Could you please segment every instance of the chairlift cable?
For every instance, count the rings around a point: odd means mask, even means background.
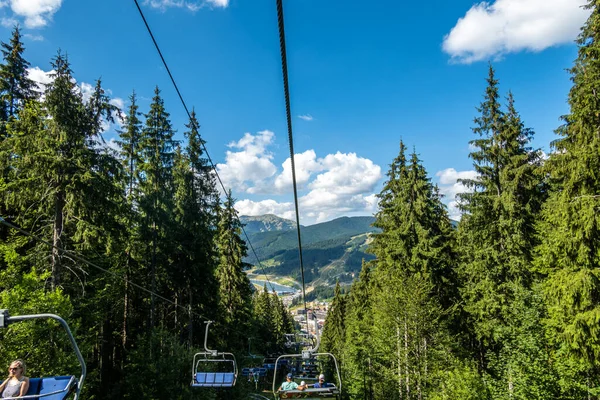
[[[177,84],[160,49],[152,31],[138,2],[138,0],[134,0],[140,15],[164,66],[167,72],[179,98],[190,121],[192,120],[191,115]],[[265,272],[261,262],[255,250],[250,241],[249,237],[240,221],[239,217],[236,212],[235,216],[239,223],[249,245],[256,259],[264,277],[271,287],[271,291],[275,291],[274,287],[268,278]],[[209,153],[204,141],[201,141],[201,145],[224,193],[228,193],[221,179]],[[191,127],[199,130],[200,125]]]
[[[301,272],[303,299],[307,329],[307,333],[309,332],[308,313],[306,303],[306,296],[303,260],[299,214],[297,187],[294,157],[292,123],[289,88],[287,60],[285,38],[284,18],[283,9],[283,4],[282,0],[276,0],[281,58],[285,103],[288,137],[290,152],[291,168],[295,209],[298,244],[299,258]]]

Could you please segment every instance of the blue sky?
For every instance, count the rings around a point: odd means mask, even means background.
[[[524,122],[536,132],[534,145],[548,152],[561,116],[568,112],[569,69],[577,53],[573,42],[588,14],[580,7],[586,0],[497,0],[484,3],[462,0],[434,0],[429,2],[284,0],[296,164],[299,184],[301,224],[308,225],[346,215],[372,215],[376,210],[375,194],[380,191],[390,162],[397,155],[400,138],[418,153],[434,182],[440,185],[452,216],[458,218],[453,196],[464,189],[455,179],[473,175],[468,142],[475,137],[470,128],[483,94],[489,61],[493,62],[503,95],[511,89]],[[276,14],[275,0],[139,0],[188,107],[195,107],[207,147],[227,187],[233,190],[239,212],[246,215],[271,213],[294,220]],[[59,49],[68,53],[76,79],[85,95],[100,76],[116,104],[125,108],[133,88],[139,94],[141,111],[146,112],[155,86],[160,87],[179,139],[183,139],[185,114],[132,0],[79,1],[75,0],[0,0],[0,40],[9,41],[11,27],[19,22],[25,34],[26,57],[31,63],[30,77],[46,83],[51,59]],[[114,125],[105,132],[107,142],[114,138]]]

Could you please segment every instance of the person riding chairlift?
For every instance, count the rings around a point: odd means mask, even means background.
[[[282,384],[279,389],[279,391],[298,390],[302,391],[306,389],[306,385],[303,384],[299,385],[291,379],[293,378],[293,373],[288,373],[286,377],[286,382],[282,383]]]
[[[315,388],[324,388],[333,387],[335,386],[331,383],[325,383],[325,376],[324,374],[320,374],[319,377],[319,381],[312,386]]]

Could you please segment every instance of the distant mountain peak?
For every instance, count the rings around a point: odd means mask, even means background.
[[[245,229],[248,234],[260,232],[285,231],[297,228],[296,227],[296,222],[282,218],[272,214],[264,214],[266,215],[252,216],[240,216],[240,221],[245,225]]]

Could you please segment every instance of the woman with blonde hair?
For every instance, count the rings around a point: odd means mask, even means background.
[[[29,387],[29,378],[25,376],[25,364],[21,359],[17,359],[10,364],[8,377],[0,386],[1,398],[9,398],[25,396]]]

